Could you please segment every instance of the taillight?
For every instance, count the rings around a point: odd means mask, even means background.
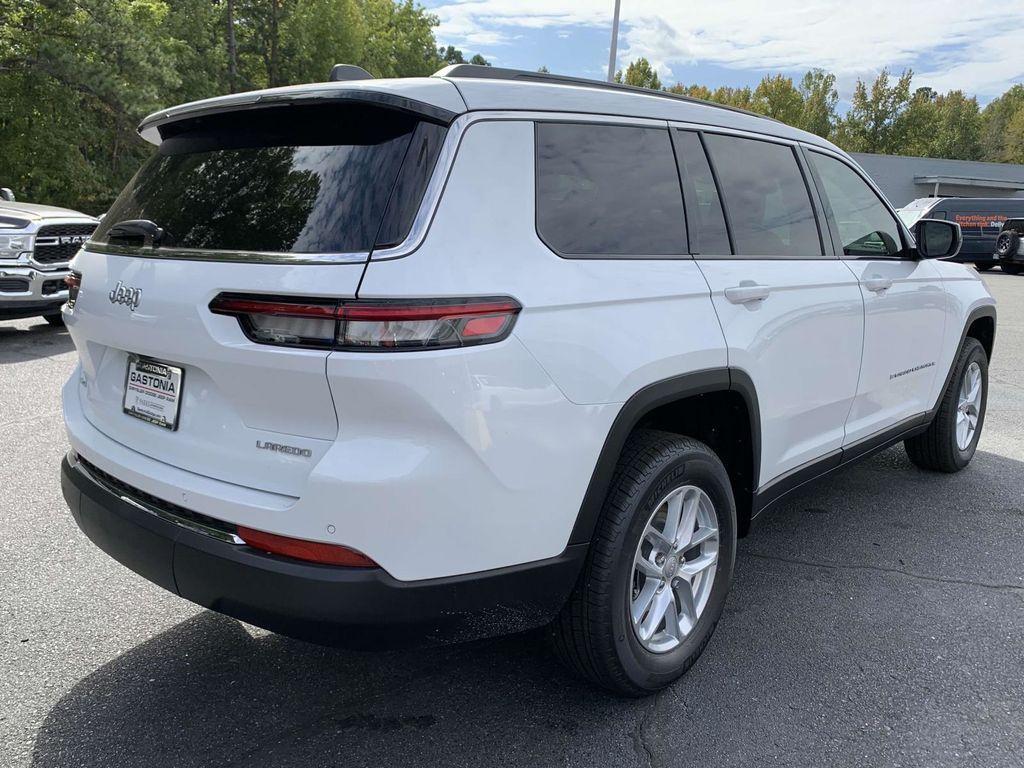
[[[72,272],[65,276],[64,280],[69,292],[67,303],[67,309],[73,309],[76,300],[80,289],[82,276],[79,272]]]
[[[459,347],[497,342],[507,337],[521,308],[519,303],[507,297],[459,299],[387,300],[362,300],[342,301],[302,298],[220,294],[210,303],[210,310],[217,314],[236,316],[247,338],[259,343],[310,348],[362,351],[402,351]]]
[[[305,561],[331,565],[366,568],[380,567],[376,562],[361,553],[343,546],[294,538],[260,531],[238,525],[236,533],[250,547],[270,553]]]

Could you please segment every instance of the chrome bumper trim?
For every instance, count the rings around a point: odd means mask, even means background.
[[[83,474],[90,480],[122,501],[135,507],[164,521],[223,542],[235,545],[244,545],[245,541],[235,534],[205,525],[198,521],[179,516],[168,510],[157,507],[144,501],[128,495],[121,489],[113,485],[95,474],[83,465],[74,450],[68,452],[67,458],[70,466]]]

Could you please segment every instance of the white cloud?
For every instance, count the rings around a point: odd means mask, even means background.
[[[857,76],[868,75],[886,66],[897,70],[912,66],[921,73],[914,83],[942,89],[959,88],[985,98],[997,95],[1013,83],[1024,80],[1024,51],[1020,31],[1024,26],[1024,4],[1017,0],[985,0],[968,5],[959,0],[742,0],[628,0],[623,4],[620,64],[644,55],[666,76],[673,65],[704,63],[737,69],[802,70],[820,66],[837,74],[843,84]],[[491,46],[510,42],[512,35],[525,29],[588,27],[609,29],[613,0],[452,0],[432,9],[442,19],[438,37]]]

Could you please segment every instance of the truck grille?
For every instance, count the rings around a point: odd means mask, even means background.
[[[95,229],[96,225],[89,223],[80,224],[58,224],[42,226],[37,233],[35,243],[34,260],[41,264],[55,264],[67,262],[74,256]]]

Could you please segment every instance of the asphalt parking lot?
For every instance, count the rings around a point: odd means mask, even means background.
[[[683,680],[651,700],[614,699],[568,676],[547,654],[539,633],[418,652],[371,654],[324,649],[268,634],[191,605],[132,574],[90,544],[68,515],[59,488],[59,462],[66,449],[58,394],[75,361],[68,333],[35,321],[0,322],[0,766],[561,766],[780,765],[1021,766],[1024,756],[1024,279],[994,272],[985,277],[1001,304],[985,431],[974,464],[956,477],[916,471],[900,446],[799,493],[771,512],[740,545],[735,584],[722,621],[704,656]]]

